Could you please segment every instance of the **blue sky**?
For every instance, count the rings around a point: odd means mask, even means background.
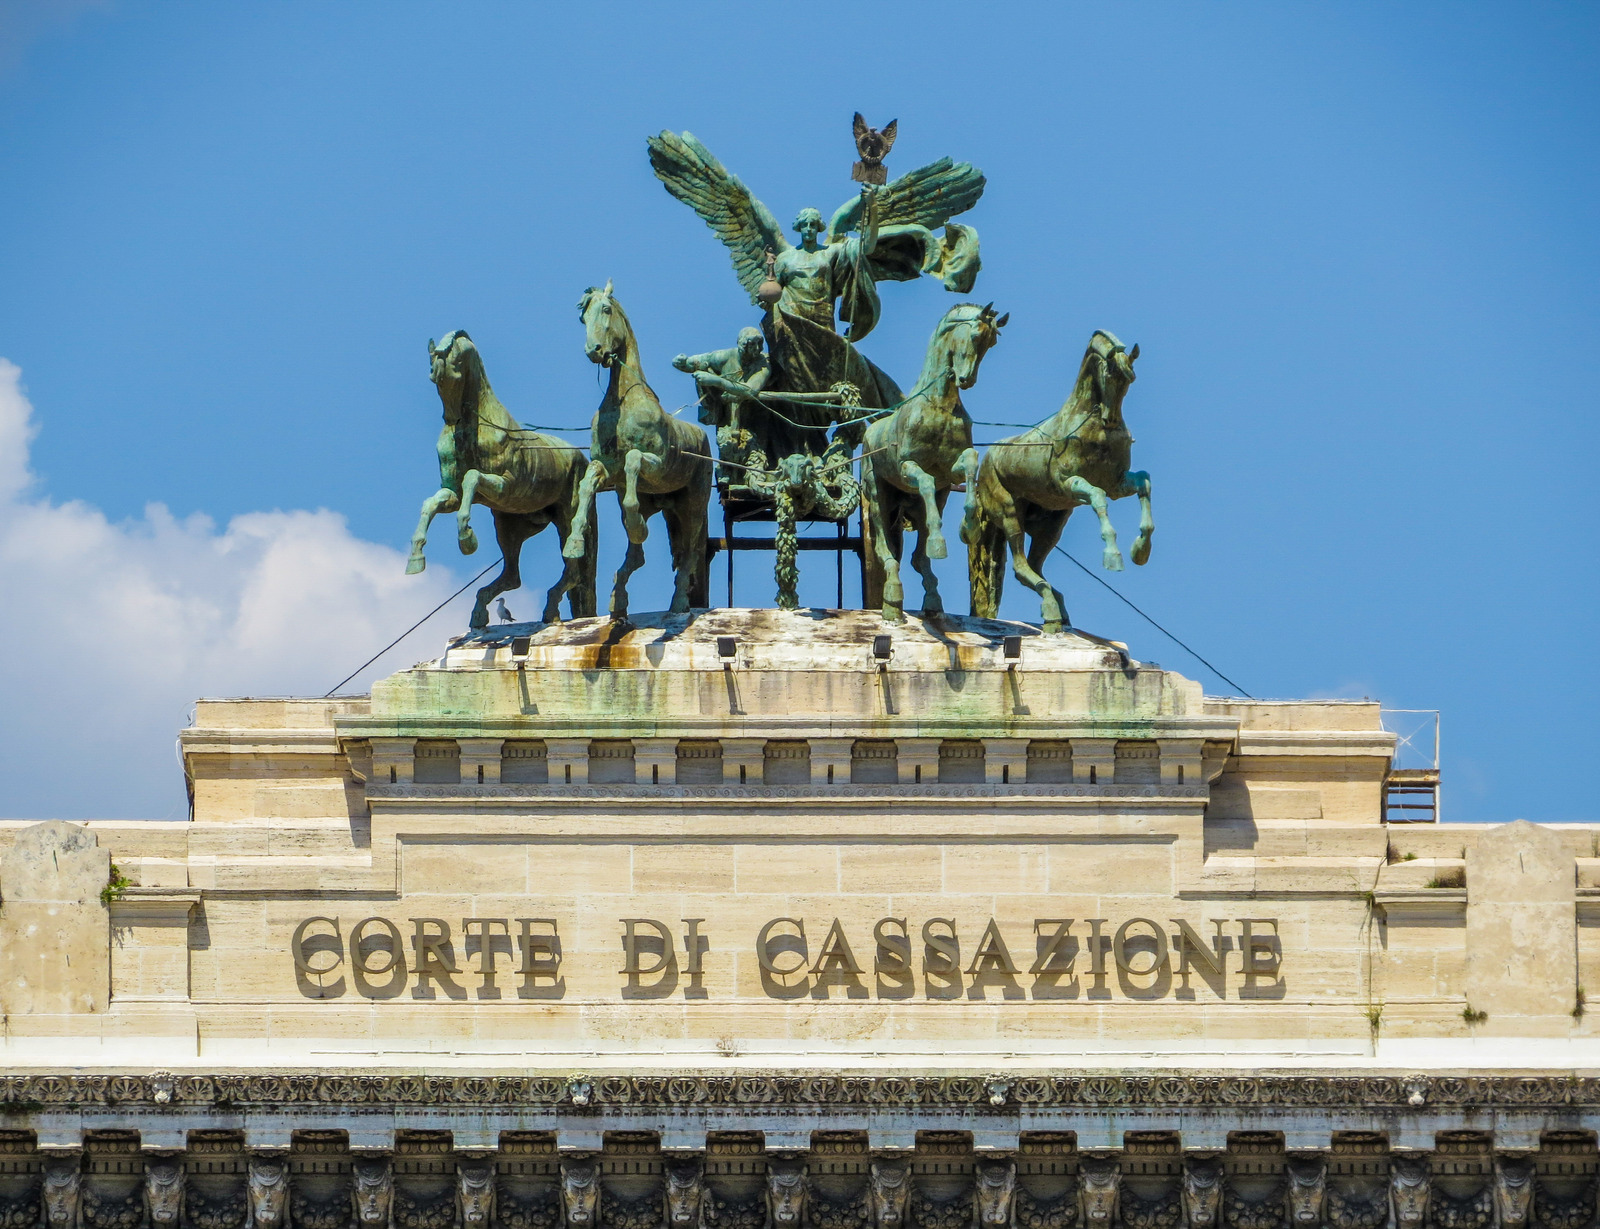
[[[1450,819],[1595,819],[1584,770],[1596,738],[1596,427],[1600,308],[1600,8],[1587,4],[876,5],[838,11],[781,5],[110,4],[0,4],[0,355],[16,366],[11,429],[0,437],[0,628],[12,644],[0,814],[165,815],[181,802],[169,741],[198,693],[322,691],[478,568],[438,532],[424,577],[390,576],[436,474],[438,414],[423,343],[455,327],[472,331],[500,397],[526,422],[586,424],[599,395],[573,305],[584,287],[610,278],[634,321],[653,382],[670,407],[693,396],[670,356],[725,345],[751,316],[718,243],[649,173],[645,134],[692,129],[785,220],[807,203],[829,211],[850,194],[850,112],[901,120],[894,172],[948,154],[981,165],[990,187],[969,218],[983,237],[984,270],[974,294],[1012,316],[967,403],[976,419],[1035,421],[1059,406],[1095,327],[1141,344],[1140,378],[1124,406],[1157,501],[1154,557],[1110,581],[1256,696],[1371,696],[1399,708],[1441,708]],[[1075,620],[1219,691],[1225,685],[1061,559],[1052,572]],[[887,288],[885,320],[863,349],[908,386],[948,294],[927,281]],[[427,657],[465,614],[452,608],[363,678]],[[635,610],[665,603],[661,550],[635,582]],[[770,603],[771,574],[750,556],[735,600]],[[1074,517],[1064,544],[1087,563],[1099,554],[1092,521]],[[85,723],[102,723],[103,771],[81,772]],[[831,568],[810,564],[801,598],[830,603]],[[526,550],[524,574],[547,575],[555,545],[540,538]],[[614,567],[623,535],[606,506],[602,574]],[[1011,583],[1004,613],[1036,619],[1037,601]],[[944,567],[946,600],[965,599],[960,551]],[[1113,511],[1126,546],[1138,516],[1127,501]]]

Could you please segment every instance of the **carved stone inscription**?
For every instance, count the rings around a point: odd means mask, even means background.
[[[1132,998],[1274,1000],[1286,993],[1277,918],[1195,919],[1038,917],[1028,930],[990,918],[978,926],[960,925],[954,917],[884,917],[868,924],[780,915],[761,925],[752,942],[762,993],[771,998],[1034,1000]],[[371,999],[455,1000],[560,999],[567,989],[559,918],[547,917],[368,917],[352,920],[316,914],[297,923],[290,942],[298,989],[309,999],[336,999],[351,993]],[[620,958],[613,967],[622,999],[709,998],[704,959],[715,943],[702,918],[663,919],[618,918]]]

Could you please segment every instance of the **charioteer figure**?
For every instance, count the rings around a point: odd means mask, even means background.
[[[891,407],[903,398],[899,385],[856,348],[881,318],[877,282],[936,276],[954,293],[970,292],[980,267],[977,233],[949,219],[975,205],[986,185],[983,175],[969,164],[943,159],[909,173],[881,188],[868,184],[835,212],[826,226],[818,209],[804,208],[794,220],[798,243],[787,240],[772,213],[692,135],[665,132],[648,140],[652,167],[669,191],[696,211],[729,249],[737,276],[755,305],[768,309],[762,324],[773,374],[765,386],[764,401],[772,405],[785,393],[802,397],[760,425],[745,423],[768,458],[800,452],[818,456],[827,449],[827,429],[839,419],[837,385],[848,384],[858,391],[861,406],[869,410]],[[835,325],[842,318],[848,328],[842,336]]]

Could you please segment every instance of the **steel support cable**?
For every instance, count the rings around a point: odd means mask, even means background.
[[[380,650],[325,693],[323,698],[329,698],[343,686],[397,645],[480,579],[496,566],[504,562],[503,557],[487,566],[426,614],[403,633]]]
[[[1220,671],[1206,659],[1150,616],[1091,569],[1057,545],[1054,550],[1070,561],[1092,579],[1100,584],[1164,635],[1193,657],[1219,678],[1235,689],[1246,698],[1254,699],[1253,695]]]

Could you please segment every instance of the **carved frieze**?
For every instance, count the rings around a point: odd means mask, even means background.
[[[1225,1173],[1224,1163],[1220,1157],[1205,1157],[1198,1156],[1186,1159],[1182,1180],[1182,1195],[1187,1229],[1213,1229],[1219,1220]]]
[[[1420,1229],[1424,1225],[1431,1192],[1431,1176],[1426,1158],[1396,1156],[1392,1158],[1390,1190],[1393,1213],[1393,1223],[1397,1229]]]
[[[1497,1160],[1494,1174],[1496,1211],[1501,1229],[1522,1229],[1527,1223],[1531,1212],[1534,1189],[1535,1167],[1533,1160],[1527,1157],[1504,1157]]]
[[[998,1229],[1002,1226],[1010,1226],[1012,1219],[1012,1206],[1016,1188],[1017,1170],[1015,1162],[1009,1159],[978,1162],[975,1172],[976,1222],[980,1229]]]
[[[264,1072],[249,1076],[215,1076],[203,1082],[214,1090],[191,1104],[229,1108],[340,1104],[384,1105],[551,1106],[893,1105],[970,1108],[974,1112],[1007,1113],[1015,1106],[1106,1108],[1128,1107],[1347,1108],[1377,1111],[1411,1108],[1409,1082],[1381,1076],[1216,1076],[1177,1074],[1026,1076],[1010,1084],[1000,1105],[995,1103],[995,1081],[973,1076],[823,1076],[791,1074],[612,1076],[593,1081],[581,1077],[369,1075],[360,1077]],[[1586,1076],[1490,1077],[1430,1080],[1427,1104],[1432,1109],[1508,1108],[1600,1113],[1600,1078]],[[65,1078],[34,1076],[0,1076],[0,1105],[76,1106],[75,1087]],[[159,1105],[160,1086],[144,1075],[115,1076],[117,1106]]]
[[[458,1164],[456,1178],[456,1208],[459,1225],[464,1229],[487,1229],[493,1219],[496,1184],[494,1168],[490,1162],[481,1160],[463,1160]]]
[[[563,1157],[561,1163],[561,1192],[565,1223],[572,1229],[589,1229],[596,1224],[600,1189],[598,1163],[590,1157]]]
[[[144,1203],[151,1229],[177,1229],[184,1210],[185,1194],[185,1174],[181,1158],[153,1159],[147,1164],[144,1181]]]
[[[1080,1218],[1084,1229],[1109,1229],[1117,1217],[1122,1176],[1120,1166],[1115,1158],[1097,1157],[1084,1157],[1079,1172]]]
[[[248,1229],[284,1229],[288,1210],[289,1168],[286,1159],[274,1156],[257,1155],[250,1158],[247,1173],[247,1190],[249,1209]]]
[[[45,1214],[45,1229],[78,1229],[81,1193],[81,1162],[77,1154],[52,1158],[46,1163],[41,1190]]]
[[[394,1189],[393,1172],[388,1158],[357,1158],[352,1165],[352,1198],[355,1222],[359,1229],[389,1229],[393,1215]]]
[[[907,1160],[880,1160],[872,1161],[869,1176],[869,1194],[872,1218],[875,1229],[901,1229],[905,1225],[907,1208],[911,1185],[910,1166]]]

